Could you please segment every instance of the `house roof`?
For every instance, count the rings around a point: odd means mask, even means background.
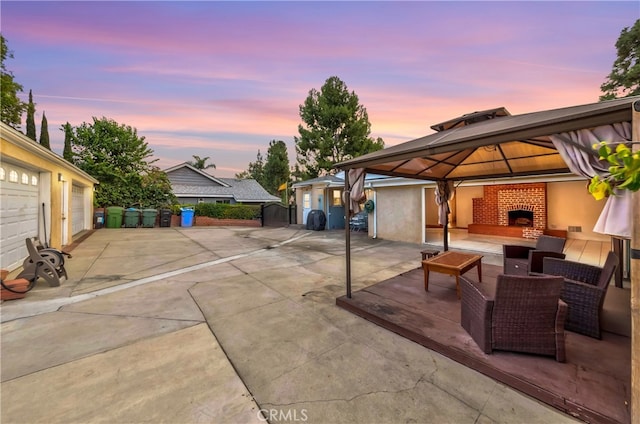
[[[219,178],[217,179],[225,182],[226,186],[200,186],[176,184],[172,186],[174,194],[178,197],[218,197],[233,198],[238,202],[279,202],[281,199],[268,193],[256,180],[250,179],[239,179]]]
[[[182,168],[186,168],[220,185],[225,186],[226,184],[221,179],[217,178],[212,175],[207,173],[203,170],[198,169],[186,162],[182,163],[164,170],[165,173],[168,174],[174,171],[178,170]]]
[[[451,179],[456,180],[496,178],[517,176],[571,173],[550,140],[549,135],[622,122],[631,122],[633,104],[640,96],[635,96],[596,103],[517,115],[497,113],[494,117],[464,126],[457,126],[372,153],[339,163],[335,167],[340,169],[363,168],[369,173],[427,180]],[[499,111],[504,108],[498,108],[489,111]],[[442,123],[447,124],[456,119]]]
[[[164,171],[169,177],[172,183],[172,188],[173,192],[176,197],[211,197],[235,199],[238,202],[264,203],[267,202],[279,202],[281,199],[268,193],[256,180],[252,179],[220,178],[215,177],[186,163],[182,163],[173,167],[169,168]],[[176,177],[173,181],[170,174],[183,169],[187,169],[199,177],[197,184],[188,184],[185,180],[181,179],[176,182]],[[202,183],[207,181],[211,184]]]

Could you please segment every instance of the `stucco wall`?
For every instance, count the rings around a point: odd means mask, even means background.
[[[459,228],[467,228],[469,224],[473,224],[473,215],[472,198],[479,198],[483,196],[483,186],[470,186],[468,187],[458,187],[455,192],[454,201],[456,204],[456,214],[454,222],[455,226]]]
[[[322,210],[327,213],[325,205],[326,205],[325,192],[326,190],[325,185],[321,187],[316,187],[312,188],[310,187],[298,188],[295,192],[295,196],[297,207],[296,216],[297,214],[297,222],[301,224],[305,224],[303,219],[304,207],[303,197],[304,199],[304,193],[311,193],[311,210]]]
[[[377,212],[377,237],[384,239],[409,242],[414,243],[421,243],[423,236],[422,222],[421,187],[411,186],[409,187],[389,187],[377,188],[376,198],[377,202],[376,208]]]
[[[592,231],[595,224],[605,204],[605,200],[597,201],[587,192],[587,182],[586,181],[556,182],[547,184],[547,203],[548,227],[552,229],[558,229],[567,230],[569,226],[581,226],[581,232],[569,232],[567,238],[609,241],[610,237]]]
[[[547,182],[547,210],[548,228],[553,229],[568,230],[569,226],[581,226],[582,232],[568,232],[568,238],[608,241],[610,236],[594,233],[592,229],[604,205],[604,201],[596,202],[586,190],[586,182],[582,181]],[[419,186],[390,188],[386,187],[376,188],[377,237],[385,239],[418,243],[422,242],[421,219],[422,208],[421,201],[421,192],[424,188]],[[473,222],[472,198],[483,197],[483,186],[457,186],[452,206],[452,215],[450,221],[453,227],[465,228]],[[437,207],[434,200],[434,189],[425,188],[425,221],[427,226],[437,225]],[[372,225],[370,221],[370,235],[372,235]]]

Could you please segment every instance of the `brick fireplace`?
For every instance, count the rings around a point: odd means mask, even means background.
[[[487,234],[513,237],[536,238],[543,233],[547,226],[546,193],[546,183],[529,183],[525,184],[511,184],[483,186],[483,198],[473,198],[473,223],[468,226],[469,233]]]

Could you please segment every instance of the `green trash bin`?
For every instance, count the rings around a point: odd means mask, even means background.
[[[106,228],[120,228],[122,225],[123,214],[124,208],[120,207],[110,207],[106,208],[107,217]]]
[[[135,228],[139,226],[140,222],[140,209],[134,208],[129,208],[124,211],[124,224],[125,228]]]
[[[153,228],[155,225],[157,215],[158,211],[155,209],[143,209],[142,212],[142,227],[149,228]]]

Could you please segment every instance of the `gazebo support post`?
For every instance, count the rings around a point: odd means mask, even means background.
[[[345,252],[346,262],[345,266],[346,272],[346,292],[347,298],[352,298],[351,287],[351,257],[350,234],[350,220],[351,216],[350,205],[350,196],[349,173],[347,168],[344,171],[345,179],[344,177],[345,184],[344,191],[345,215]]]
[[[444,224],[443,231],[443,236],[444,238],[443,243],[443,247],[444,251],[448,251],[448,216],[447,219],[447,223]]]
[[[631,251],[631,342],[631,417],[636,417],[640,416],[640,191],[635,191],[632,195],[632,226]],[[640,101],[635,101],[633,105],[632,120],[632,139],[637,142],[640,138]],[[636,151],[640,149],[639,144],[633,144],[633,150]]]

